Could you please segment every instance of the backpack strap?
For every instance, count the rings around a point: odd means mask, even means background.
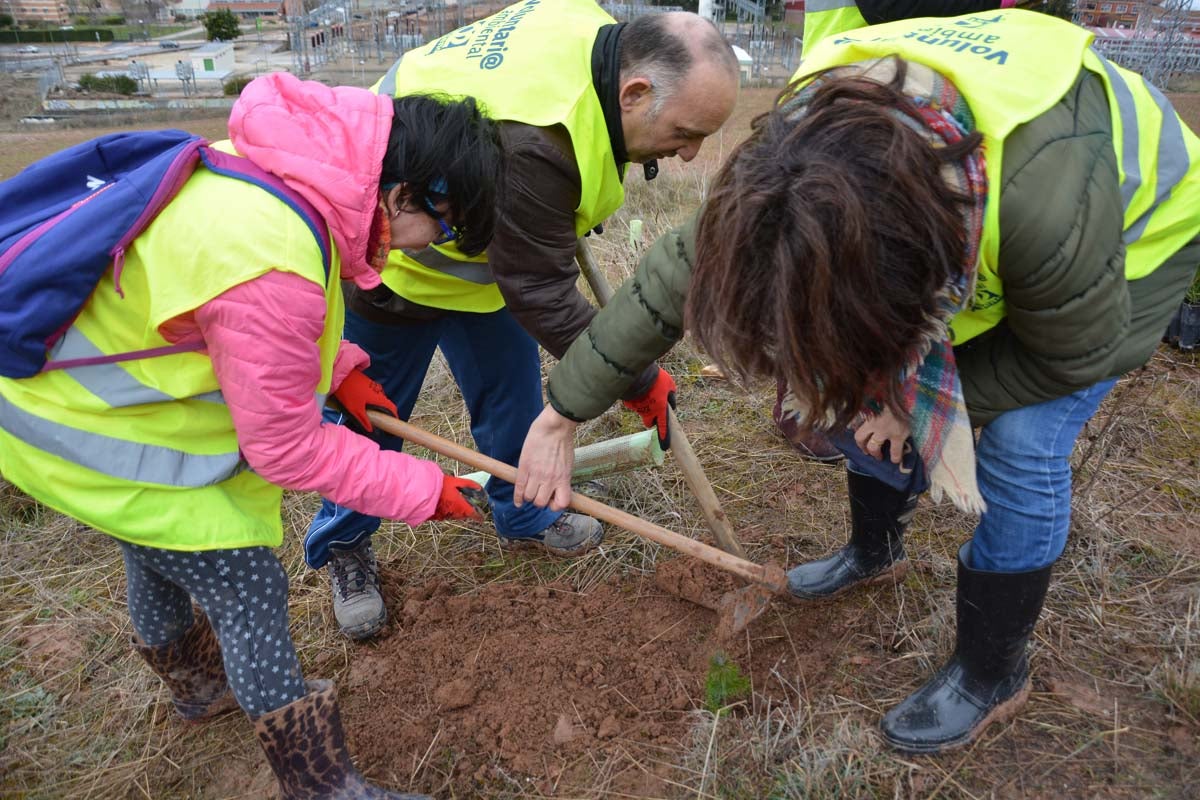
[[[142,211],[112,248],[110,255],[113,261],[113,275],[114,289],[120,297],[125,298],[120,281],[126,251],[134,239],[138,236],[175,196],[193,173],[200,152],[206,141],[203,137],[190,134],[177,150],[172,160]],[[87,202],[111,186],[111,182],[82,202]]]
[[[332,256],[328,229],[319,213],[305,198],[278,177],[264,170],[246,158],[216,150],[209,147],[201,147],[200,157],[206,168],[214,173],[243,180],[258,186],[272,194],[291,208],[304,220],[320,246],[325,266],[326,280],[329,280],[332,267]]]
[[[181,153],[176,163],[183,166],[197,154],[207,169],[217,174],[249,182],[269,192],[287,205],[302,218],[312,232],[321,250],[327,283],[333,267],[331,246],[328,230],[321,216],[307,200],[278,177],[262,169],[246,158],[212,149],[199,139]],[[202,339],[165,346],[103,356],[47,361],[41,371],[45,371],[137,360],[203,349],[205,345]],[[140,225],[135,225],[131,230],[140,231],[178,191],[191,173],[191,169],[173,169],[172,173],[177,176],[164,191],[156,193]],[[119,279],[119,271],[128,241],[122,241],[114,249],[115,281]]]
[[[186,352],[193,352],[203,349],[207,344],[202,340],[194,340],[171,345],[126,352],[118,354],[57,360],[47,360],[45,364],[40,371],[45,372],[61,369],[66,369],[150,358]]]

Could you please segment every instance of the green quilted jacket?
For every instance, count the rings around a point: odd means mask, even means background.
[[[1060,397],[1138,367],[1149,358],[1200,263],[1200,238],[1192,241],[1152,273],[1136,281],[1125,280],[1121,201],[1109,110],[1101,81],[1084,70],[1074,86],[1055,107],[1011,133],[1004,144],[1000,215],[1001,239],[998,269],[1005,288],[1006,318],[996,327],[955,349],[966,402],[973,425],[982,426],[1003,412]],[[687,223],[661,237],[644,256],[636,272],[571,347],[552,373],[547,387],[548,401],[560,413],[579,422],[599,415],[620,396],[645,366],[671,348],[682,336],[683,313],[694,254],[695,215]],[[1076,203],[1047,205],[1045,196],[1075,196]]]

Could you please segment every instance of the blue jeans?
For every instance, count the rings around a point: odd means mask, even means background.
[[[1038,569],[1056,561],[1064,549],[1070,525],[1072,479],[1070,457],[1078,435],[1117,381],[1110,379],[1063,397],[1002,413],[981,429],[976,448],[977,481],[987,508],[975,530],[970,549],[971,569],[999,572],[1021,572]],[[918,459],[911,474],[903,474],[887,460],[881,462],[860,450],[846,431],[830,438],[846,454],[849,468],[872,476],[897,489],[918,493],[928,488],[928,479]]]
[[[366,374],[379,383],[396,406],[401,419],[409,419],[436,348],[440,347],[467,405],[475,444],[481,452],[515,467],[529,426],[543,408],[540,361],[536,344],[505,308],[491,313],[449,312],[434,321],[387,325],[371,322],[347,310],[343,336],[363,348],[372,359]],[[378,528],[381,520],[324,500],[305,537],[306,561],[316,569],[326,563],[329,546],[352,547]],[[554,523],[562,514],[527,503],[518,509],[513,503],[514,485],[492,477],[486,485],[498,534],[511,538],[531,537]],[[378,431],[372,436],[382,449],[400,451],[403,439]],[[326,408],[325,420],[341,424],[343,412]]]

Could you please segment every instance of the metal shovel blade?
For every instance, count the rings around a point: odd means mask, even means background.
[[[775,594],[767,587],[757,584],[751,584],[733,591],[727,592],[721,596],[717,609],[718,617],[716,635],[719,640],[727,640],[742,633],[746,628],[766,610]]]

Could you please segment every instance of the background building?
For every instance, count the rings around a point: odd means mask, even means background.
[[[12,15],[18,24],[24,25],[39,24],[63,25],[70,24],[72,19],[70,7],[67,2],[56,0],[8,0],[0,9]]]
[[[210,0],[170,0],[165,6],[176,18],[191,19],[198,17],[206,12],[210,9]]]
[[[799,27],[803,25],[803,19],[805,7],[805,0],[785,0],[784,5],[784,15],[783,20],[785,24]]]
[[[255,17],[278,17],[284,14],[283,0],[266,1],[258,0],[221,0],[209,4],[208,10],[212,11],[229,10],[239,17],[248,19]]]

